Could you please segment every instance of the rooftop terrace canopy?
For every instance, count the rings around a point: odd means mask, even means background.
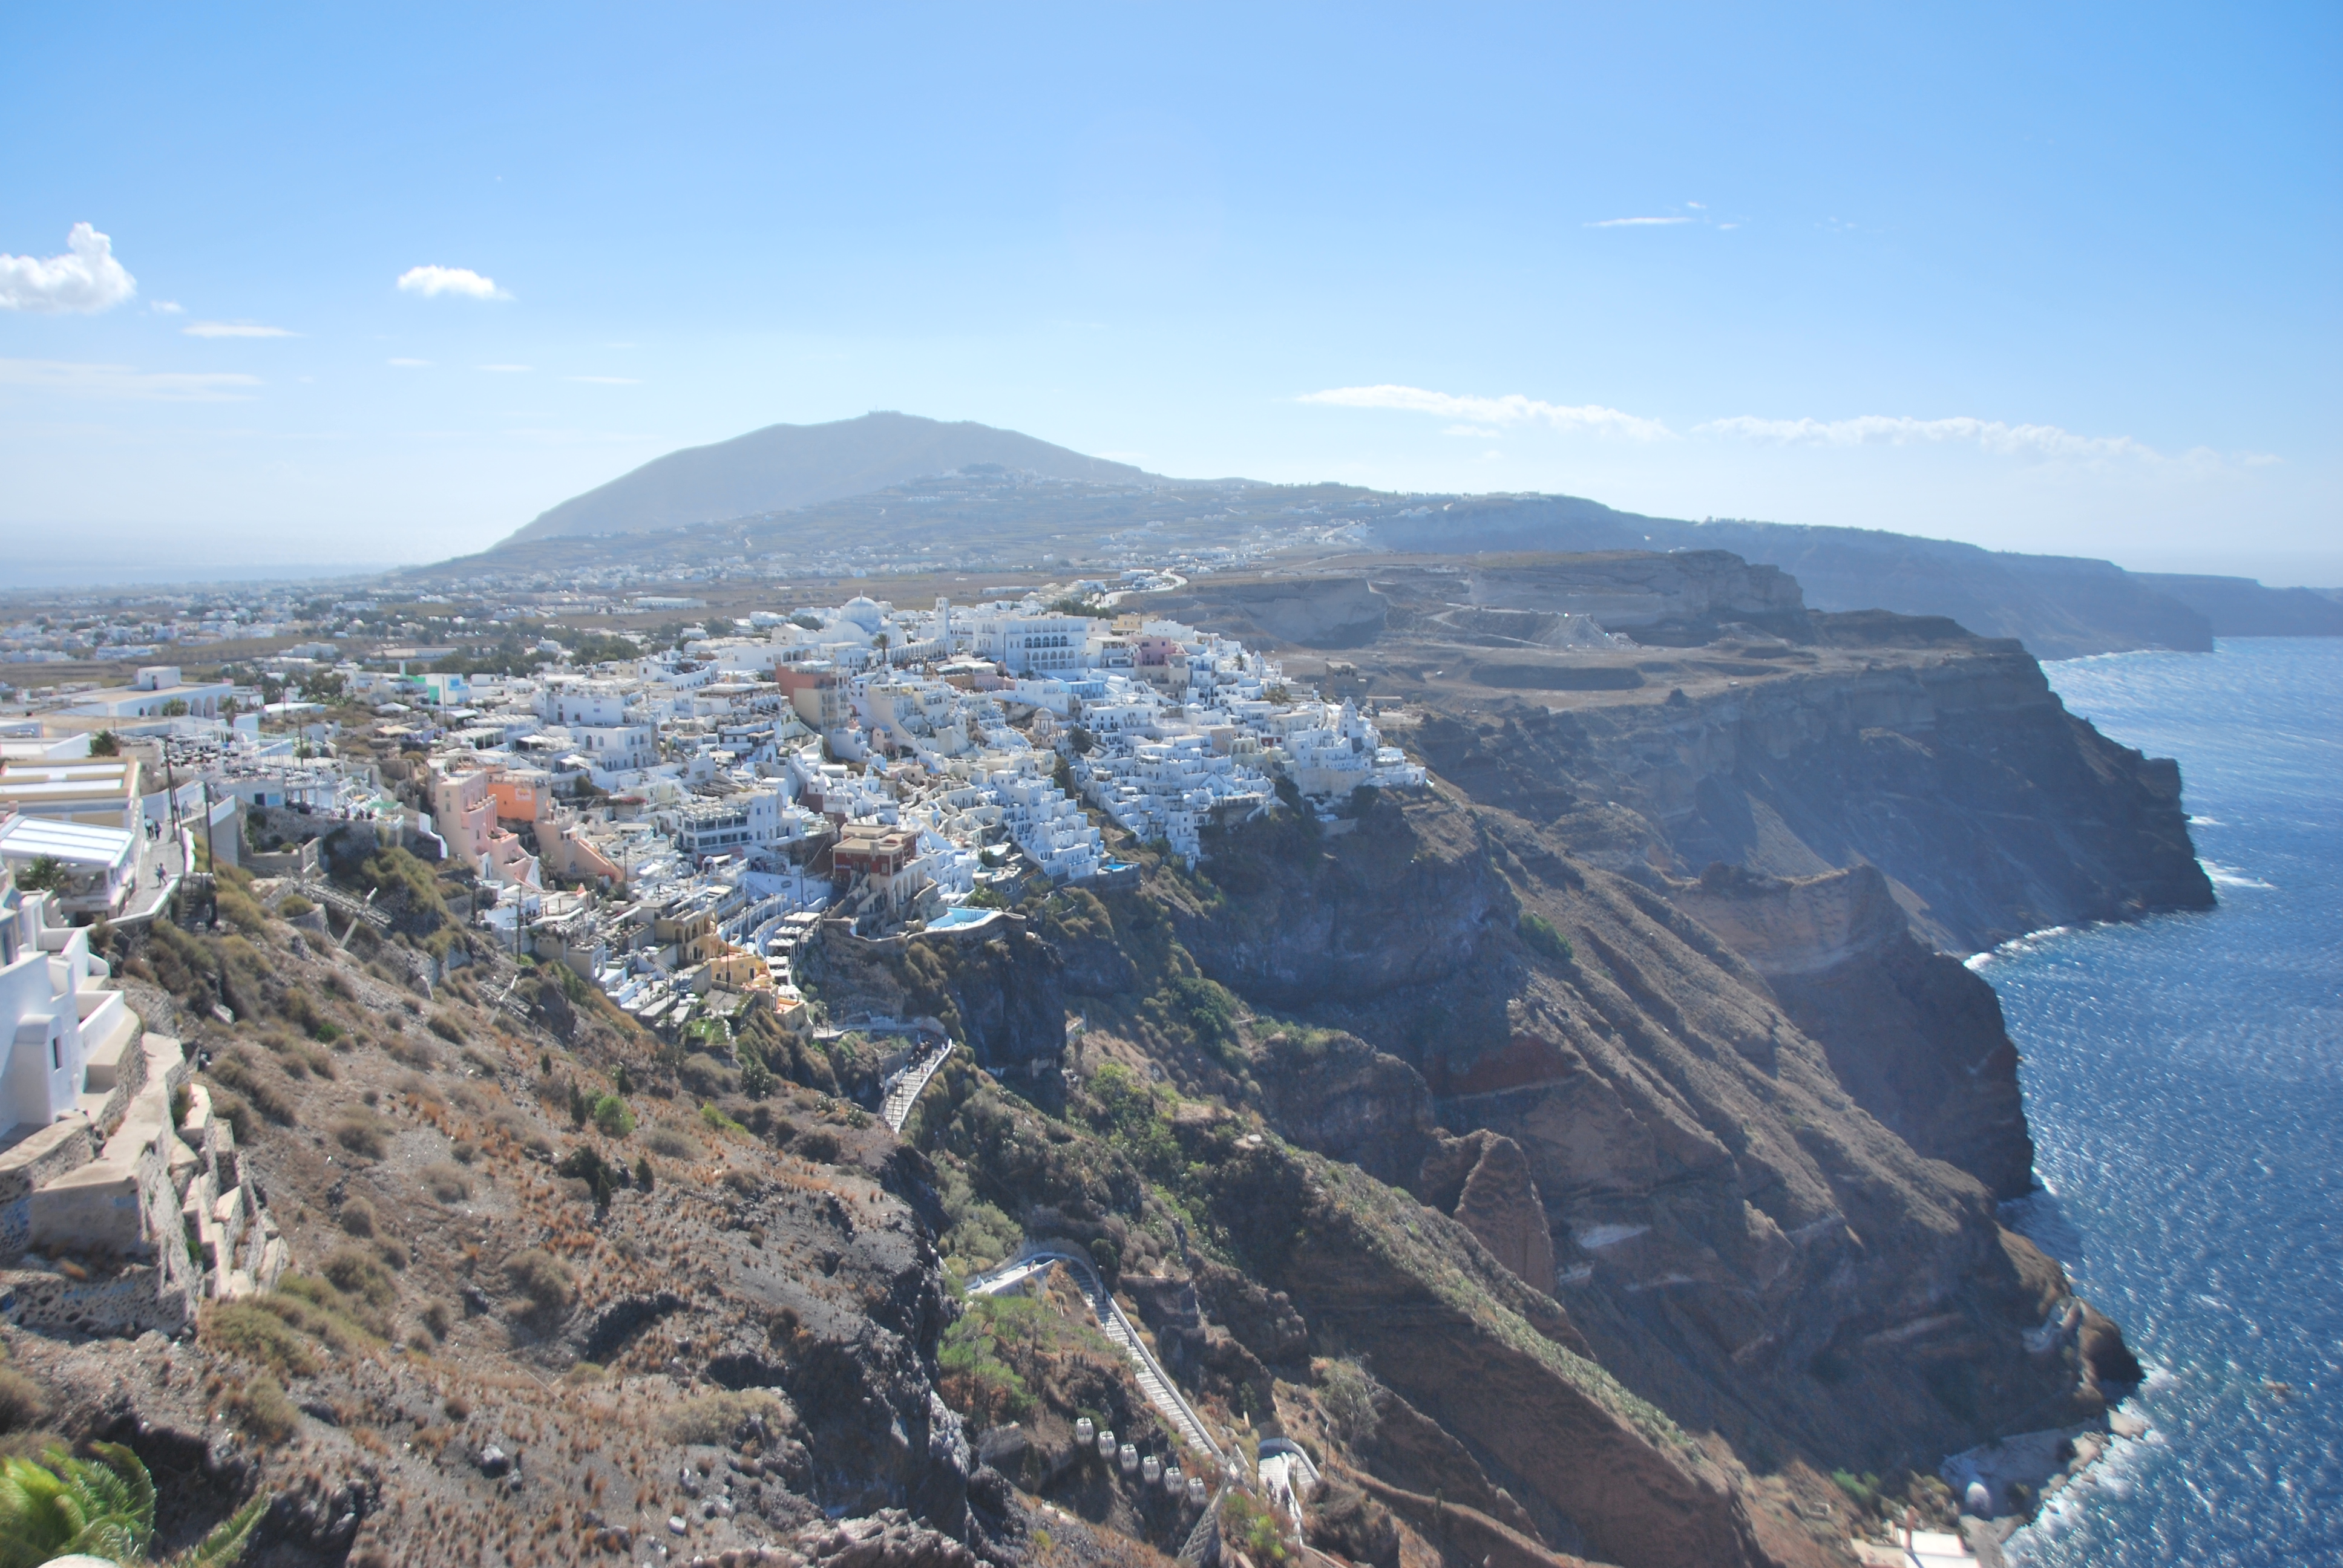
[[[51,819],[19,815],[0,823],[0,856],[13,861],[29,862],[46,856],[68,866],[120,869],[129,866],[136,853],[136,836],[129,831]]]

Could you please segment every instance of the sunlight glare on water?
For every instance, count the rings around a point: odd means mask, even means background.
[[[2216,655],[2127,654],[2046,666],[2067,707],[2123,743],[2180,759],[2193,837],[2221,902],[2217,911],[2037,935],[1976,964],[2000,993],[2021,1067],[2044,1191],[2008,1207],[2008,1220],[2063,1260],[2081,1291],[2117,1320],[2152,1375],[2131,1406],[2154,1424],[2010,1543],[2017,1561],[2045,1568],[2343,1563],[2343,639],[2224,639]]]

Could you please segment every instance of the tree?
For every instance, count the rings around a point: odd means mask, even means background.
[[[120,742],[115,732],[109,729],[97,731],[92,738],[90,744],[90,754],[94,757],[117,757],[120,752]]]
[[[750,1100],[762,1100],[771,1093],[774,1086],[774,1075],[760,1052],[744,1041],[737,1052],[740,1061],[740,1080],[742,1092]]]
[[[116,1443],[96,1443],[95,1460],[73,1459],[62,1446],[52,1445],[38,1462],[15,1456],[0,1462],[0,1568],[30,1568],[63,1556],[84,1554],[123,1563],[146,1563],[155,1529],[156,1493],[147,1469],[132,1451]],[[168,1560],[170,1568],[221,1568],[240,1559],[253,1531],[273,1500],[266,1493],[255,1497],[196,1546]]]
[[[53,856],[44,855],[35,858],[15,879],[18,886],[23,890],[35,892],[61,890],[66,884],[67,873],[62,862]]]
[[[165,703],[161,709],[161,716],[168,718],[184,717],[190,713],[189,704],[184,699],[172,699]]]

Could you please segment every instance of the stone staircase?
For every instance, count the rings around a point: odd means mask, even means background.
[[[880,1115],[890,1131],[900,1135],[911,1110],[933,1077],[956,1048],[954,1042],[947,1039],[926,1056],[906,1069],[887,1091],[881,1102]]]
[[[0,1305],[25,1328],[89,1334],[176,1333],[190,1324],[204,1301],[231,1299],[272,1287],[290,1263],[289,1250],[238,1157],[231,1127],[213,1114],[207,1091],[190,1082],[190,1067],[178,1040],[142,1030],[136,1014],[122,1010],[126,1027],[102,1020],[75,1111],[0,1151]]]

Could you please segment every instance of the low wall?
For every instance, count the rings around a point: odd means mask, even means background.
[[[35,1189],[89,1163],[97,1152],[89,1122],[76,1116],[41,1130],[0,1155],[0,1261],[11,1262],[22,1257],[29,1244],[31,1195]]]
[[[151,1330],[176,1336],[194,1321],[196,1303],[192,1294],[170,1287],[163,1267],[153,1264],[130,1264],[107,1277],[75,1280],[52,1270],[0,1270],[0,1315],[25,1328],[54,1333],[72,1333],[96,1337],[135,1337]]]

